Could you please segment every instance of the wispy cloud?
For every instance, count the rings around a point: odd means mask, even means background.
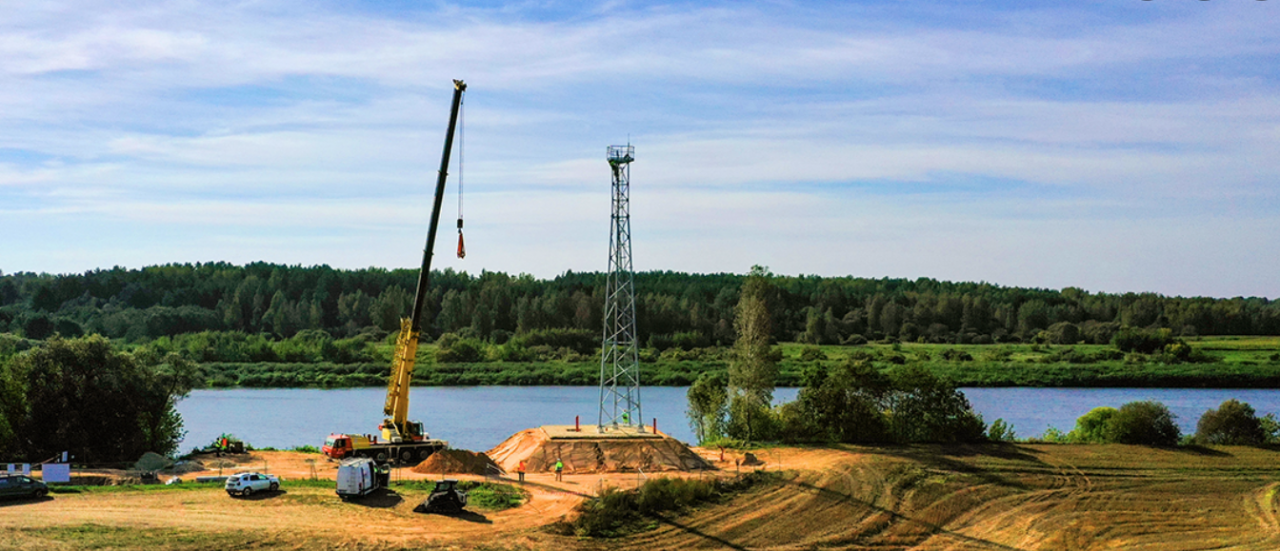
[[[1021,284],[1203,294],[1280,296],[1266,275],[1280,267],[1280,242],[1254,237],[1280,226],[1280,155],[1279,35],[1272,3],[1146,3],[1056,7],[892,3],[667,5],[526,3],[428,6],[300,2],[119,4],[87,2],[9,6],[0,30],[0,232],[32,236],[0,248],[0,269],[66,271],[106,265],[213,259],[411,266],[420,241],[444,125],[451,77],[469,80],[464,171],[478,248],[460,267],[550,274],[603,267],[608,201],[604,146],[632,137],[638,148],[634,187],[637,265],[658,269],[737,271],[761,262],[780,272],[947,277]],[[1212,247],[1214,263],[1191,270],[1167,269],[1170,239]],[[94,235],[94,252],[73,245],[73,233]]]

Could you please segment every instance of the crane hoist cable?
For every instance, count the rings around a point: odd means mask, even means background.
[[[463,184],[465,152],[465,96],[461,101],[459,114],[460,118],[459,154],[458,201],[458,217],[457,222],[458,236],[457,255],[459,259],[465,258],[466,254],[463,236]]]

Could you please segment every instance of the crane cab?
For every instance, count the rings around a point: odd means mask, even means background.
[[[389,419],[379,426],[384,440],[391,442],[421,442],[427,438],[427,434],[423,431],[423,423],[415,421],[405,421],[398,430],[396,423]]]
[[[363,435],[335,434],[330,434],[326,439],[321,451],[326,456],[336,459],[340,459],[355,456],[357,450],[369,448],[373,445],[377,443],[376,439]]]

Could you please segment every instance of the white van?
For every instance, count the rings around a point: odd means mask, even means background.
[[[350,458],[342,461],[337,469],[336,488],[337,495],[344,500],[366,495],[386,486],[389,482],[389,471],[385,468],[379,467],[371,458]]]

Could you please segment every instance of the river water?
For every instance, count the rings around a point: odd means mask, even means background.
[[[329,433],[373,433],[383,417],[381,411],[385,396],[384,388],[330,389],[253,389],[197,390],[177,405],[188,433],[179,450],[183,452],[207,444],[223,432],[233,433],[256,447],[286,448],[301,445],[319,446]],[[546,424],[573,424],[578,416],[585,427],[597,422],[599,398],[598,387],[541,387],[413,387],[411,397],[410,419],[422,421],[432,437],[448,440],[453,447],[482,451],[489,449],[517,431]],[[1130,389],[1014,388],[962,388],[974,407],[988,423],[1000,417],[1012,424],[1019,437],[1038,436],[1051,426],[1068,432],[1077,418],[1096,406],[1117,407],[1132,400],[1157,400],[1170,407],[1184,433],[1192,433],[1201,414],[1231,397],[1251,404],[1259,414],[1280,413],[1280,390],[1238,389]],[[686,416],[688,387],[642,387],[641,394],[644,420],[648,426],[656,418],[659,429],[689,443],[694,439]],[[779,402],[794,400],[797,389],[777,389],[774,399]]]

